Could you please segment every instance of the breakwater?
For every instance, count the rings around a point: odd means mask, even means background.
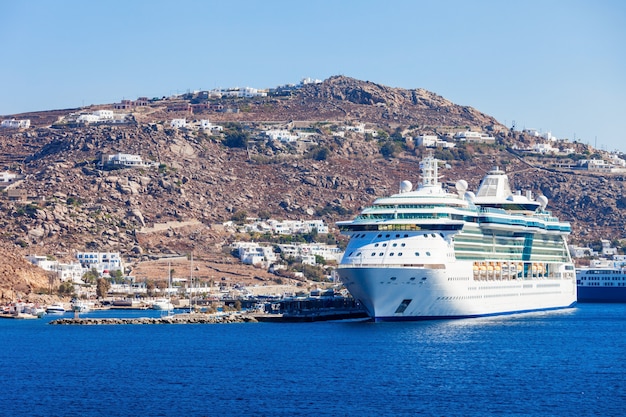
[[[179,314],[160,317],[115,318],[81,318],[77,317],[71,318],[62,318],[51,321],[49,324],[56,325],[97,325],[158,324],[218,324],[233,323],[258,322],[254,316],[247,314],[230,314],[220,315],[196,313],[190,314]]]

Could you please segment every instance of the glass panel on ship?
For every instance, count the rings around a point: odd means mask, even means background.
[[[467,226],[454,237],[455,255],[457,260],[468,260],[473,261],[474,279],[479,280],[497,280],[543,278],[563,278],[555,269],[554,264],[570,262],[565,240],[563,236],[526,233],[505,232],[501,234],[486,234],[477,227]]]
[[[473,276],[475,280],[505,280],[520,279],[565,278],[558,272],[555,264],[570,262],[564,236],[557,234],[530,233],[505,231],[497,232],[484,230],[476,224],[440,224],[432,225],[405,223],[390,223],[370,224],[341,225],[341,231],[350,233],[351,240],[355,241],[370,240],[377,249],[398,247],[404,250],[396,255],[403,256],[403,266],[423,266],[424,259],[431,256],[431,252],[411,253],[405,239],[422,238],[428,239],[441,238],[453,241],[454,257],[461,261],[472,261]],[[368,257],[382,256],[383,252],[359,253],[347,253],[348,257],[356,256],[364,263],[368,263]],[[438,218],[437,214],[429,216],[412,214],[413,219],[417,217],[421,220],[428,218]]]

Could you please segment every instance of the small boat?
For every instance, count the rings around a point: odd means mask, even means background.
[[[60,303],[54,303],[46,308],[46,313],[51,314],[61,314],[65,313],[65,309],[63,305]]]
[[[78,300],[74,300],[72,303],[72,310],[76,312],[82,313],[87,312],[91,310],[91,303],[85,302],[87,301]]]
[[[152,309],[156,310],[169,311],[173,310],[174,308],[173,304],[167,299],[156,299],[152,305]]]

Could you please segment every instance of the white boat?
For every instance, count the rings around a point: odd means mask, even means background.
[[[46,308],[46,313],[51,314],[62,314],[66,311],[62,303],[54,303]]]
[[[157,310],[167,311],[171,311],[175,308],[169,299],[158,299],[154,301],[152,305],[152,309]]]
[[[596,260],[591,262],[589,267],[576,269],[578,302],[605,303],[626,303],[626,262],[622,261],[610,261]]]
[[[171,267],[168,261],[168,298],[164,298],[156,299],[153,303],[151,307],[155,310],[167,311],[170,312],[174,310],[174,307],[169,297],[171,289]]]
[[[482,181],[477,194],[467,191],[467,181],[457,181],[454,193],[444,190],[439,181],[437,160],[430,155],[421,162],[422,182],[416,191],[409,181],[402,181],[399,193],[377,200],[353,220],[336,223],[342,232],[351,237],[337,272],[342,282],[356,300],[362,304],[370,316],[378,321],[474,317],[566,308],[576,304],[575,268],[570,256],[566,240],[571,228],[569,223],[560,221],[545,210],[548,199],[542,196],[535,200],[530,195],[512,194],[506,173],[497,168],[492,169]]]
[[[91,311],[92,309],[93,304],[89,302],[82,300],[74,300],[71,305],[72,307],[72,311],[83,313]]]

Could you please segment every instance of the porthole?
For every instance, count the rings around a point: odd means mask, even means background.
[[[412,277],[411,276],[410,281],[414,281],[416,278],[417,277]]]
[[[382,236],[382,234],[378,234],[377,237],[377,238],[381,238]]]
[[[383,254],[385,253],[381,252],[380,251],[379,256],[383,256]]]
[[[397,245],[397,243],[393,243],[393,245],[391,246],[396,247]]]
[[[377,247],[380,245],[377,243],[373,246]]]
[[[397,278],[398,277],[391,277],[390,280],[395,281]]]
[[[396,234],[396,236],[394,237],[399,238],[400,236],[400,234]]]
[[[402,256],[402,252],[401,252],[397,254],[399,255],[397,256]]]
[[[404,247],[407,245],[404,243],[402,243],[401,246]]]
[[[388,245],[385,243],[381,245],[384,247],[385,247]]]
[[[431,256],[431,254],[428,250],[426,253],[426,256]]]
[[[419,257],[420,255],[420,253],[419,252],[415,252],[415,255]]]
[[[388,255],[390,256],[394,256],[394,253],[392,252]]]
[[[388,234],[386,234],[385,237],[388,238],[391,236]]]
[[[407,238],[408,236],[408,234],[404,234],[404,237]]]
[[[374,252],[372,252],[371,256],[375,256],[377,254]]]

